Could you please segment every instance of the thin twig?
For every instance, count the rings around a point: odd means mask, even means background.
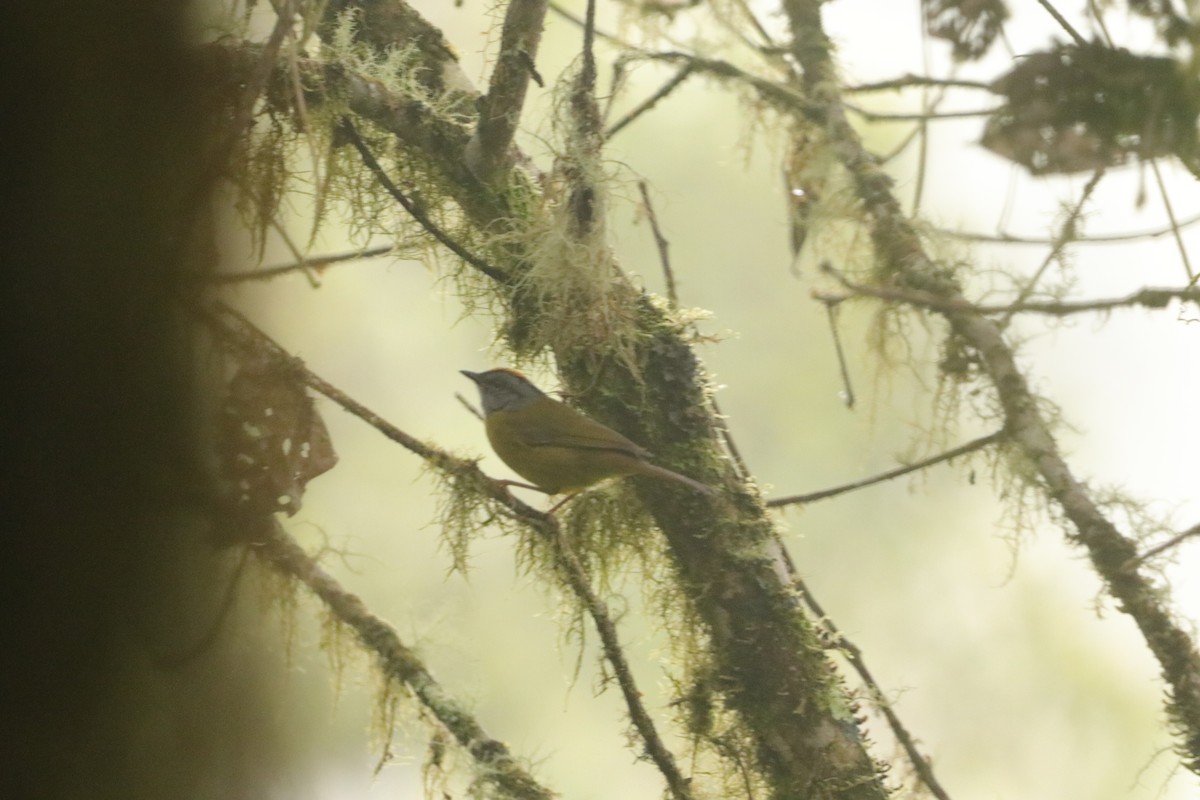
[[[726,7],[725,3],[703,3],[703,1],[687,0],[687,5],[705,5],[717,24],[727,33],[752,52],[756,53],[774,67],[790,70],[790,66],[785,61],[786,50],[771,38],[744,0],[734,0],[732,9]],[[757,39],[745,30],[745,22],[736,15],[739,11],[759,38]],[[729,15],[730,9],[735,13]]]
[[[845,103],[845,107],[869,121],[928,121],[957,119],[979,117],[989,117],[995,114],[998,108],[970,110],[964,111],[942,112],[878,112],[869,110],[855,104]]]
[[[1003,314],[1007,319],[1016,313],[1037,313],[1055,316],[1066,316],[1079,313],[1100,312],[1127,307],[1163,308],[1173,300],[1185,302],[1200,302],[1200,287],[1167,288],[1147,287],[1122,297],[1087,301],[1031,301],[997,304],[975,304],[960,296],[948,297],[925,290],[870,286],[851,281],[831,266],[825,265],[822,271],[833,276],[853,295],[866,296],[889,301],[901,302],[942,312],[969,312],[982,315]],[[813,289],[812,296],[823,303],[845,301],[847,295]]]
[[[916,178],[910,212],[915,216],[920,213],[925,188],[928,163],[929,137],[929,125],[928,120],[920,120],[916,126],[916,131],[918,146],[917,155]]]
[[[595,93],[597,73],[594,45],[596,35],[595,28],[596,0],[587,0],[584,21],[582,50],[581,54],[582,64],[580,76],[580,85],[589,93],[591,101],[595,102]]]
[[[1090,198],[1105,173],[1104,168],[1098,168],[1085,186],[1079,199],[1072,209],[1063,223],[1053,245],[1041,264],[1030,279],[1021,289],[1013,305],[1021,305],[1032,294],[1044,273],[1060,256],[1070,242],[1074,240],[1077,229],[1077,224],[1084,207]],[[1015,309],[1008,312],[1002,317],[1001,324],[1005,326],[1016,312]]]
[[[1183,230],[1200,223],[1200,213],[1184,220],[1177,225],[1170,224],[1165,227],[1148,231],[1094,235],[1076,238],[1074,244],[1102,244],[1143,239],[1154,239]],[[941,234],[968,241],[987,243],[1027,245],[1053,245],[1057,239],[1007,234],[988,234],[948,229],[937,229]]]
[[[824,302],[827,313],[827,319],[835,348],[835,352],[844,388],[846,408],[853,409],[855,402],[855,396],[849,371],[837,323],[837,302]]]
[[[298,56],[302,51],[304,43],[296,34],[293,26],[289,26],[288,34],[291,41],[287,53],[286,73],[291,91],[294,112],[301,130],[306,134],[302,137],[309,152],[309,161],[312,172],[312,203],[314,208],[312,229],[310,233],[309,247],[317,234],[320,221],[324,218],[327,198],[327,182],[331,175],[328,169],[322,174],[322,168],[327,166],[318,155],[316,138],[312,135],[313,125],[308,110],[308,104],[298,62]],[[272,0],[272,5],[277,15],[291,17],[293,13],[291,0]],[[316,284],[315,279],[311,278],[315,289]]]
[[[749,477],[751,473],[729,426],[727,418],[724,414],[715,395],[712,395],[711,402],[719,431],[736,468],[738,475],[744,479]]]
[[[206,196],[211,182],[225,167],[226,163],[253,122],[255,109],[259,98],[278,62],[280,48],[293,23],[292,1],[288,0],[282,13],[278,13],[272,32],[261,49],[257,60],[245,81],[232,123],[226,127],[227,134],[218,144],[212,157],[210,167],[213,173],[205,178],[197,188],[201,195]]]
[[[1170,228],[1173,234],[1186,273],[1189,280],[1189,285],[1195,285],[1197,278],[1191,266],[1189,257],[1181,235],[1180,227],[1177,223],[1171,202],[1156,159],[1149,159],[1162,200],[1170,222]]]
[[[749,5],[745,0],[735,0],[735,5],[742,14],[749,22],[756,33],[762,41],[762,45],[759,49],[761,53],[763,48],[772,51],[779,51],[779,45],[768,32]],[[731,27],[736,30],[736,25]]]
[[[903,153],[912,142],[918,136],[922,137],[922,148],[927,150],[927,126],[922,124],[913,126],[911,130],[888,152],[878,155],[877,157],[881,165],[885,165]]]
[[[285,226],[279,221],[278,216],[273,216],[268,222],[297,262],[303,262],[304,258],[301,249],[292,239]],[[312,288],[318,288],[320,284],[316,276],[309,269],[303,269],[302,271]]]
[[[581,28],[584,28],[586,24],[585,20],[564,7],[560,4],[551,0],[548,5],[549,9],[564,19],[572,23]],[[627,44],[618,36],[593,28],[594,35],[598,38],[602,39],[625,48],[633,49],[632,46]]]
[[[885,718],[897,741],[905,752],[919,779],[938,800],[950,800],[949,795],[937,779],[928,760],[920,751],[914,738],[904,725],[867,666],[861,649],[845,636],[828,615],[804,582],[798,575],[793,575],[793,584],[808,607],[819,621],[834,646],[842,652],[869,691],[872,703]]]
[[[761,99],[775,107],[817,122],[821,120],[821,111],[803,95],[786,86],[752,74],[724,60],[704,57],[689,53],[677,51],[651,52],[635,50],[626,55],[626,59],[635,59],[676,63],[691,64],[695,72],[707,74],[739,83],[754,89]]]
[[[843,89],[844,93],[862,93],[899,90],[911,88],[929,87],[952,88],[968,88],[989,91],[994,91],[989,83],[960,79],[944,79],[910,74],[898,78],[877,82],[850,86]]]
[[[1105,245],[1110,242],[1121,241],[1132,241],[1140,239],[1153,239],[1170,234],[1174,234],[1176,230],[1185,230],[1200,222],[1200,213],[1177,224],[1151,230],[1132,231],[1122,234],[1101,234],[1090,236],[1079,236],[1075,241],[1076,245]],[[997,245],[1054,245],[1055,240],[1040,236],[1024,236],[1013,234],[983,234],[968,230],[954,230],[947,228],[938,228],[937,233],[966,241],[993,243]]]
[[[643,180],[638,185],[660,256],[660,262],[666,283],[668,300],[672,309],[678,308],[677,286],[669,258],[669,241],[662,232],[648,190],[647,182]],[[741,476],[745,477],[749,474],[747,465],[738,447],[725,417],[721,411],[717,400],[714,395],[711,400],[719,432]]]
[[[630,124],[643,114],[649,111],[659,102],[681,85],[694,70],[693,65],[689,63],[682,67],[654,93],[620,119],[606,130],[605,137],[610,139],[617,133]]]
[[[257,269],[222,273],[206,277],[210,282],[218,284],[268,280],[295,271],[319,269],[332,264],[375,258],[392,252],[397,246],[390,244],[362,250],[323,256],[306,256],[298,262]]]
[[[288,368],[298,381],[328,398],[390,439],[434,465],[443,465],[459,461],[465,464],[469,462],[454,458],[406,433],[313,372],[239,312],[224,303],[215,302],[211,312],[201,312],[202,316],[220,336],[243,352],[254,354],[264,353],[279,365]]]
[[[1037,0],[1064,30],[1069,34],[1078,46],[1083,47],[1087,45],[1086,41],[1082,36],[1061,14],[1048,0]]]
[[[484,416],[479,409],[462,394],[458,392],[455,392],[454,397],[465,409],[479,420],[484,422]]]
[[[435,238],[460,258],[495,280],[506,283],[509,277],[500,269],[486,262],[470,253],[444,231],[394,184],[372,153],[349,118],[342,118],[341,131],[360,154],[365,164],[388,193],[417,220],[419,224]]]
[[[903,476],[981,449],[999,441],[1005,436],[1004,431],[996,431],[934,456],[866,478],[846,484],[806,494],[788,496],[768,501],[766,505],[771,508],[805,504],[832,497]]]
[[[1038,313],[1056,316],[1065,316],[1078,313],[1106,311],[1118,308],[1138,306],[1155,309],[1166,307],[1172,299],[1187,302],[1200,302],[1200,287],[1188,287],[1179,289],[1148,287],[1132,293],[1124,297],[1089,301],[1065,302],[1027,302],[1008,305],[981,305],[976,307],[981,314],[1006,313],[1010,310],[1021,313]]]
[[[678,298],[675,279],[669,256],[669,242],[663,234],[661,229],[648,191],[646,180],[639,180],[638,186],[643,202],[644,207],[659,254],[660,262],[664,277],[669,304],[673,308],[678,308]]]
[[[1088,7],[1093,19],[1095,20],[1107,45],[1110,49],[1114,47],[1114,41],[1104,20],[1104,16],[1103,12],[1098,6],[1095,0],[1088,0]]]
[[[1200,536],[1200,523],[1183,532],[1139,554],[1128,562],[1123,568],[1128,569],[1134,569],[1149,559],[1176,546],[1187,539]]]

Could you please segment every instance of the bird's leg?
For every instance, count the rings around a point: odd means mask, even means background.
[[[548,515],[552,515],[561,507],[579,495],[582,491],[577,491],[567,495],[561,500],[552,506],[546,513]]]
[[[550,494],[549,492],[535,485],[518,481],[507,479],[498,479],[496,482],[503,486],[507,492],[510,486],[511,487],[525,488],[535,490],[543,493]]]

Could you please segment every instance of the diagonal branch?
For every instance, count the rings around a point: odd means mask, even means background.
[[[767,502],[767,507],[776,508],[792,505],[801,505],[836,496],[897,478],[984,448],[1004,439],[1004,431],[996,431],[939,454],[856,481],[816,492],[779,498]]]
[[[694,67],[691,63],[686,63],[656,91],[616,122],[609,126],[605,133],[606,137],[610,139],[641,116],[651,110],[663,99],[675,90],[692,74]]]
[[[364,163],[384,188],[431,236],[464,261],[495,280],[502,282],[506,279],[501,270],[487,263],[468,251],[443,230],[394,184],[362,138],[351,120],[347,117],[342,120],[340,132],[346,137],[359,153]]]
[[[407,688],[474,758],[488,781],[496,786],[506,797],[527,800],[550,800],[558,795],[537,782],[511,754],[506,744],[488,735],[476,718],[437,681],[414,651],[403,642],[392,626],[371,612],[360,597],[346,589],[331,576],[272,518],[268,536],[254,551],[257,556],[273,568],[300,581],[320,599],[339,622],[353,630],[362,646],[375,655],[383,672],[388,678]]]
[[[1137,569],[1126,567],[1137,554],[1135,543],[1109,520],[1063,458],[1040,406],[998,324],[973,308],[955,281],[936,267],[891,191],[892,180],[879,169],[843,113],[829,41],[823,29],[819,0],[785,0],[784,6],[794,38],[793,55],[801,65],[810,96],[824,108],[825,124],[835,155],[847,169],[865,209],[872,240],[882,270],[901,288],[926,292],[942,299],[946,307],[939,310],[954,334],[975,350],[1003,411],[1006,431],[1033,467],[1044,492],[1058,506],[1073,528],[1067,538],[1083,547],[1120,609],[1132,617],[1159,663],[1169,690],[1168,713],[1183,738],[1182,747],[1189,768],[1200,773],[1200,655],[1189,633],[1177,624],[1154,583]]]
[[[591,588],[586,572],[578,557],[570,548],[555,519],[548,515],[544,531],[553,537],[553,547],[556,561],[572,590],[583,603],[592,619],[601,640],[603,652],[613,669],[632,721],[652,761],[666,780],[670,794],[676,800],[691,800],[690,779],[686,778],[680,770],[673,755],[658,734],[656,727],[642,700],[642,696],[634,680],[632,670],[621,646],[616,627],[607,606]]]
[[[1060,227],[1060,231],[1052,246],[1039,267],[1018,294],[1014,306],[1023,303],[1033,294],[1042,277],[1052,264],[1059,260],[1069,243],[1073,241],[1077,232],[1078,222],[1085,207],[1105,173],[1105,169],[1101,168],[1095,171],[1084,188],[1079,199],[1068,214],[1067,218]],[[1016,312],[1016,308],[1005,312],[1004,318],[1001,324],[1005,326]]]
[[[920,751],[914,738],[884,694],[867,665],[861,649],[844,635],[812,593],[805,582],[798,575],[793,578],[795,586],[807,605],[818,619],[835,647],[840,649],[869,692],[873,703],[886,720],[900,746],[904,751],[917,777],[937,800],[950,800],[949,795],[935,775],[930,762]]]
[[[512,496],[502,482],[486,478],[474,462],[457,458],[402,431],[308,369],[236,311],[222,304],[216,304],[215,313],[201,312],[215,332],[242,350],[264,354],[289,367],[298,381],[325,396],[438,469],[473,478],[489,498],[505,506],[517,519],[550,544],[558,570],[589,613],[599,634],[604,655],[612,667],[632,721],[650,757],[665,779],[674,800],[691,800],[690,781],[683,775],[645,706],[606,603],[591,589],[586,570],[563,536],[559,524],[552,514],[540,512]],[[342,622],[353,627],[362,643],[380,657],[385,673],[404,682],[473,755],[490,770],[497,767],[500,778],[518,788],[533,779],[520,773],[503,745],[487,737],[469,714],[446,696],[409,649],[404,646],[389,626],[369,613],[362,601],[336,584],[275,524],[265,547],[270,561],[304,581]],[[512,797],[550,797],[527,790]],[[498,766],[487,759],[500,758]]]

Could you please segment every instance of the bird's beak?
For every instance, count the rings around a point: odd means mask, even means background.
[[[480,374],[466,370],[460,370],[460,373],[464,375],[470,379],[474,382],[478,384],[480,381]]]

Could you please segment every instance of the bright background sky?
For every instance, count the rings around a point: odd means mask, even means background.
[[[1023,800],[1197,797],[1197,780],[1177,767],[1162,721],[1162,687],[1139,633],[1104,597],[1081,552],[1044,518],[1017,539],[982,460],[972,483],[963,467],[946,467],[778,515],[802,575],[838,625],[858,646],[953,797]],[[824,310],[809,294],[823,283],[810,258],[792,265],[775,140],[754,136],[743,106],[716,85],[695,80],[613,141],[609,152],[618,181],[613,210],[613,244],[624,267],[654,292],[664,291],[652,235],[636,212],[636,179],[649,180],[680,284],[681,303],[712,312],[701,328],[721,340],[699,348],[739,446],[769,497],[821,489],[882,471],[912,453],[931,419],[930,394],[910,369],[882,372],[865,339],[876,306],[867,300],[844,310],[842,334],[860,403],[846,410]],[[327,566],[420,652],[446,687],[472,706],[489,732],[535,763],[536,774],[567,799],[658,797],[662,781],[622,745],[625,722],[616,691],[600,694],[592,636],[573,682],[577,648],[563,641],[558,599],[513,567],[512,542],[495,533],[476,543],[470,575],[452,574],[436,525],[435,483],[416,458],[325,401],[320,403],[342,463],[313,483],[289,529],[314,548],[324,541],[353,554]],[[315,290],[300,276],[236,288],[229,295],[313,370],[413,435],[483,460],[493,475],[510,474],[488,451],[481,426],[452,397],[474,392],[458,371],[503,364],[489,318],[464,318],[448,283],[419,263],[381,259],[332,267]],[[1059,441],[1077,474],[1097,488],[1121,489],[1178,532],[1199,522],[1200,428],[1199,326],[1170,311],[1125,310],[1060,322],[1030,317],[1015,328],[1033,388],[1063,410]],[[281,798],[414,797],[424,745],[419,724],[396,733],[394,762],[372,777],[378,751],[367,746],[373,683],[364,661],[346,665],[336,693],[315,623],[302,623],[286,680],[299,744],[295,783],[280,787]],[[1035,180],[977,146],[982,121],[934,122],[923,206],[924,220],[939,227],[1050,237],[1089,176]],[[945,75],[945,47],[922,39],[916,3],[840,0],[824,7],[847,81],[858,83],[929,70]],[[1187,282],[1174,241],[1161,238],[1072,249],[1074,297],[1114,297],[1147,286],[1180,286]],[[1129,166],[1106,177],[1085,217],[1085,234],[1154,230],[1167,223],[1151,171]],[[484,84],[484,56],[495,48],[494,21],[477,0],[415,5],[453,41],[468,74]],[[661,709],[671,699],[661,675],[661,637],[630,613],[621,623],[649,706]],[[550,85],[578,50],[579,30],[551,14],[538,66],[549,88],[531,91],[529,128],[551,108]],[[1029,273],[1043,260],[1047,246],[968,246],[954,243],[943,254],[970,258],[979,270]],[[1163,564],[1182,618],[1200,620],[1195,543]],[[1058,34],[1043,9],[1028,1],[1006,29],[1016,53],[1040,49]],[[1180,219],[1200,211],[1200,191],[1181,170],[1162,165]],[[655,89],[671,70],[642,67],[619,102],[629,108]],[[918,161],[907,155],[891,165],[901,200],[911,200]],[[880,110],[918,110],[916,93],[855,98]],[[962,75],[987,79],[1012,62],[1002,50]],[[945,109],[985,108],[993,99],[979,91],[952,97]],[[920,379],[939,354],[914,327]],[[1151,41],[1139,23],[1110,28],[1135,49]],[[869,143],[884,151],[904,133],[896,126],[867,131]],[[871,721],[877,757],[892,757],[883,723]],[[343,251],[345,239],[330,231],[314,253]],[[525,145],[547,168],[546,148],[531,137]],[[612,4],[604,4],[601,25],[617,30]],[[963,428],[950,445],[989,431]],[[1193,259],[1200,255],[1200,237],[1186,231]],[[274,242],[267,263],[290,260]],[[231,251],[231,268],[249,267]]]

